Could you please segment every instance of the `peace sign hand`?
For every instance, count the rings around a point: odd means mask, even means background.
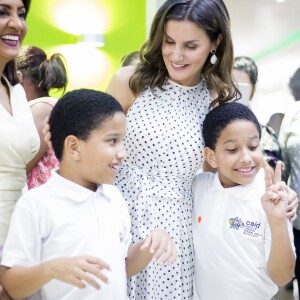
[[[297,210],[299,199],[298,201],[297,193],[289,187],[287,185],[286,187],[288,195],[288,204],[286,210],[286,217],[292,222],[296,220],[297,216]],[[281,182],[281,172],[282,162],[278,161],[276,165],[275,173],[274,178],[274,184]],[[272,186],[273,184],[271,175],[269,170],[267,170],[268,174],[266,176],[266,169],[265,172],[265,179],[266,189]]]
[[[271,174],[269,167],[264,167],[265,175],[265,194],[261,197],[262,205],[268,218],[268,219],[272,219],[285,218],[287,210],[288,204],[288,189],[285,183],[281,179],[281,162],[277,162],[275,172],[274,178],[274,182],[273,182]]]

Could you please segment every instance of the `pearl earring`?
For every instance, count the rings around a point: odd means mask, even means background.
[[[210,53],[212,54],[211,58],[210,59],[211,64],[215,65],[214,64],[217,62],[217,56],[215,55],[216,51],[216,49],[212,49]]]

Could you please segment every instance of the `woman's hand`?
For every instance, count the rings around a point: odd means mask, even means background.
[[[289,187],[287,187],[288,197],[288,203],[287,210],[287,214],[286,214],[288,219],[293,222],[294,221],[296,220],[297,216],[297,210],[299,199],[298,201],[297,193]]]
[[[45,142],[47,143],[49,148],[52,149],[51,134],[49,121],[50,117],[49,116],[45,118],[44,123],[43,131],[44,137]]]

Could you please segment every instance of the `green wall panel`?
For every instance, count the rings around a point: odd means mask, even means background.
[[[76,23],[84,25],[89,16],[84,13],[84,7],[90,2],[105,8],[108,19],[108,25],[103,33],[105,37],[105,46],[96,49],[107,58],[109,67],[104,77],[99,80],[99,86],[93,86],[91,87],[104,91],[112,75],[120,66],[121,58],[126,54],[134,50],[138,50],[145,41],[146,37],[146,5],[145,0],[77,0],[76,4],[82,6],[82,14],[74,17]],[[34,45],[42,48],[49,54],[53,53],[59,47],[76,44],[76,36],[59,28],[54,19],[55,10],[58,10],[58,5],[65,4],[72,5],[72,1],[62,0],[32,0],[30,11],[27,19],[28,27],[28,32],[23,45]],[[91,66],[87,66],[87,68],[81,67],[80,72],[85,74],[86,79],[89,75]],[[80,57],[83,61],[87,58],[83,51]],[[76,87],[90,87],[86,82],[83,86]],[[66,15],[70,11],[66,8]],[[93,27],[92,30],[98,30]],[[67,65],[68,60],[66,56]]]

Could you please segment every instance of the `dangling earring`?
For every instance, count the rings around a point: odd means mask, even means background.
[[[217,62],[217,56],[215,55],[216,51],[216,49],[212,49],[210,53],[212,54],[211,58],[210,59],[211,64],[215,65],[214,64]]]

